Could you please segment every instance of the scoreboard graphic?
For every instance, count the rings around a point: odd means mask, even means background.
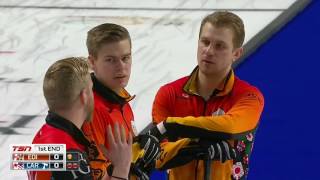
[[[79,164],[80,166],[79,157],[79,152],[66,151],[66,144],[14,144],[10,145],[11,163],[11,170],[17,170],[40,171],[60,171],[75,170],[79,170]]]

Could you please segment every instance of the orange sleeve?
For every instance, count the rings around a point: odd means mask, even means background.
[[[264,99],[262,95],[259,91],[248,91],[239,96],[235,101],[232,107],[224,115],[216,116],[205,116],[195,117],[191,116],[183,117],[168,117],[165,124],[165,128],[167,129],[168,133],[173,132],[181,137],[193,137],[197,138],[202,137],[207,138],[230,139],[234,139],[241,138],[245,134],[253,130],[257,127],[264,105]]]
[[[165,142],[161,143],[161,150],[160,155],[156,162],[156,168],[158,169],[162,169],[163,167],[164,166],[178,154],[179,150],[185,147],[190,143],[191,139],[187,138],[183,138],[183,139],[178,140],[175,142]]]

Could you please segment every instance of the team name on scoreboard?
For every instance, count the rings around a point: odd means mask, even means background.
[[[58,171],[75,170],[79,169],[79,152],[66,152],[66,144],[15,144],[10,146],[11,158],[11,170],[18,170],[41,171]]]

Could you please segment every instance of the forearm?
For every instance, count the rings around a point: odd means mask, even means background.
[[[181,139],[175,142],[166,142],[161,144],[161,148],[162,150],[160,156],[156,162],[156,167],[157,169],[161,169],[166,168],[168,164],[179,152],[179,150],[186,146],[190,143],[191,139],[187,138],[183,138],[185,139]]]
[[[110,180],[114,180],[125,179],[127,180],[128,178],[130,167],[130,166],[126,167],[114,167],[113,172],[111,176]]]
[[[258,124],[257,120],[253,120],[250,122],[241,119],[241,116],[237,119],[234,117],[226,115],[222,116],[218,116],[214,117],[209,116],[201,117],[190,117],[192,116],[182,118],[178,117],[171,117],[166,120],[168,121],[163,122],[162,130],[163,134],[169,137],[174,136],[180,137],[195,138],[202,138],[214,140],[218,140],[237,139],[242,137],[252,131],[256,128]],[[160,127],[161,125],[157,126]]]
[[[256,129],[264,106],[264,102],[262,94],[256,91],[247,91],[242,93],[242,95],[233,100],[232,105],[229,109],[224,109],[225,113],[226,114],[218,115],[192,116],[192,112],[189,116],[180,117],[174,113],[169,113],[170,107],[169,105],[173,104],[170,99],[166,98],[161,104],[159,100],[155,100],[155,104],[153,110],[153,121],[158,123],[159,134],[169,137],[179,137],[202,138],[207,138],[220,140],[233,139],[237,139]]]
[[[248,100],[240,102],[223,115],[215,116],[203,116],[195,117],[191,116],[183,117],[168,117],[163,121],[157,125],[158,132],[162,135],[169,137],[177,137],[200,138],[206,138],[220,140],[232,139],[236,139],[240,138],[256,129],[258,124],[263,107],[263,105],[256,101]]]

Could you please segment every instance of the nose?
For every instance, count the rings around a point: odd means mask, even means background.
[[[118,59],[116,65],[116,69],[119,71],[123,70],[124,68],[125,70],[125,64],[127,64],[120,59]]]
[[[214,52],[213,53],[214,49],[212,43],[209,44],[209,45],[205,47],[204,52],[205,53],[209,55],[212,55]]]

